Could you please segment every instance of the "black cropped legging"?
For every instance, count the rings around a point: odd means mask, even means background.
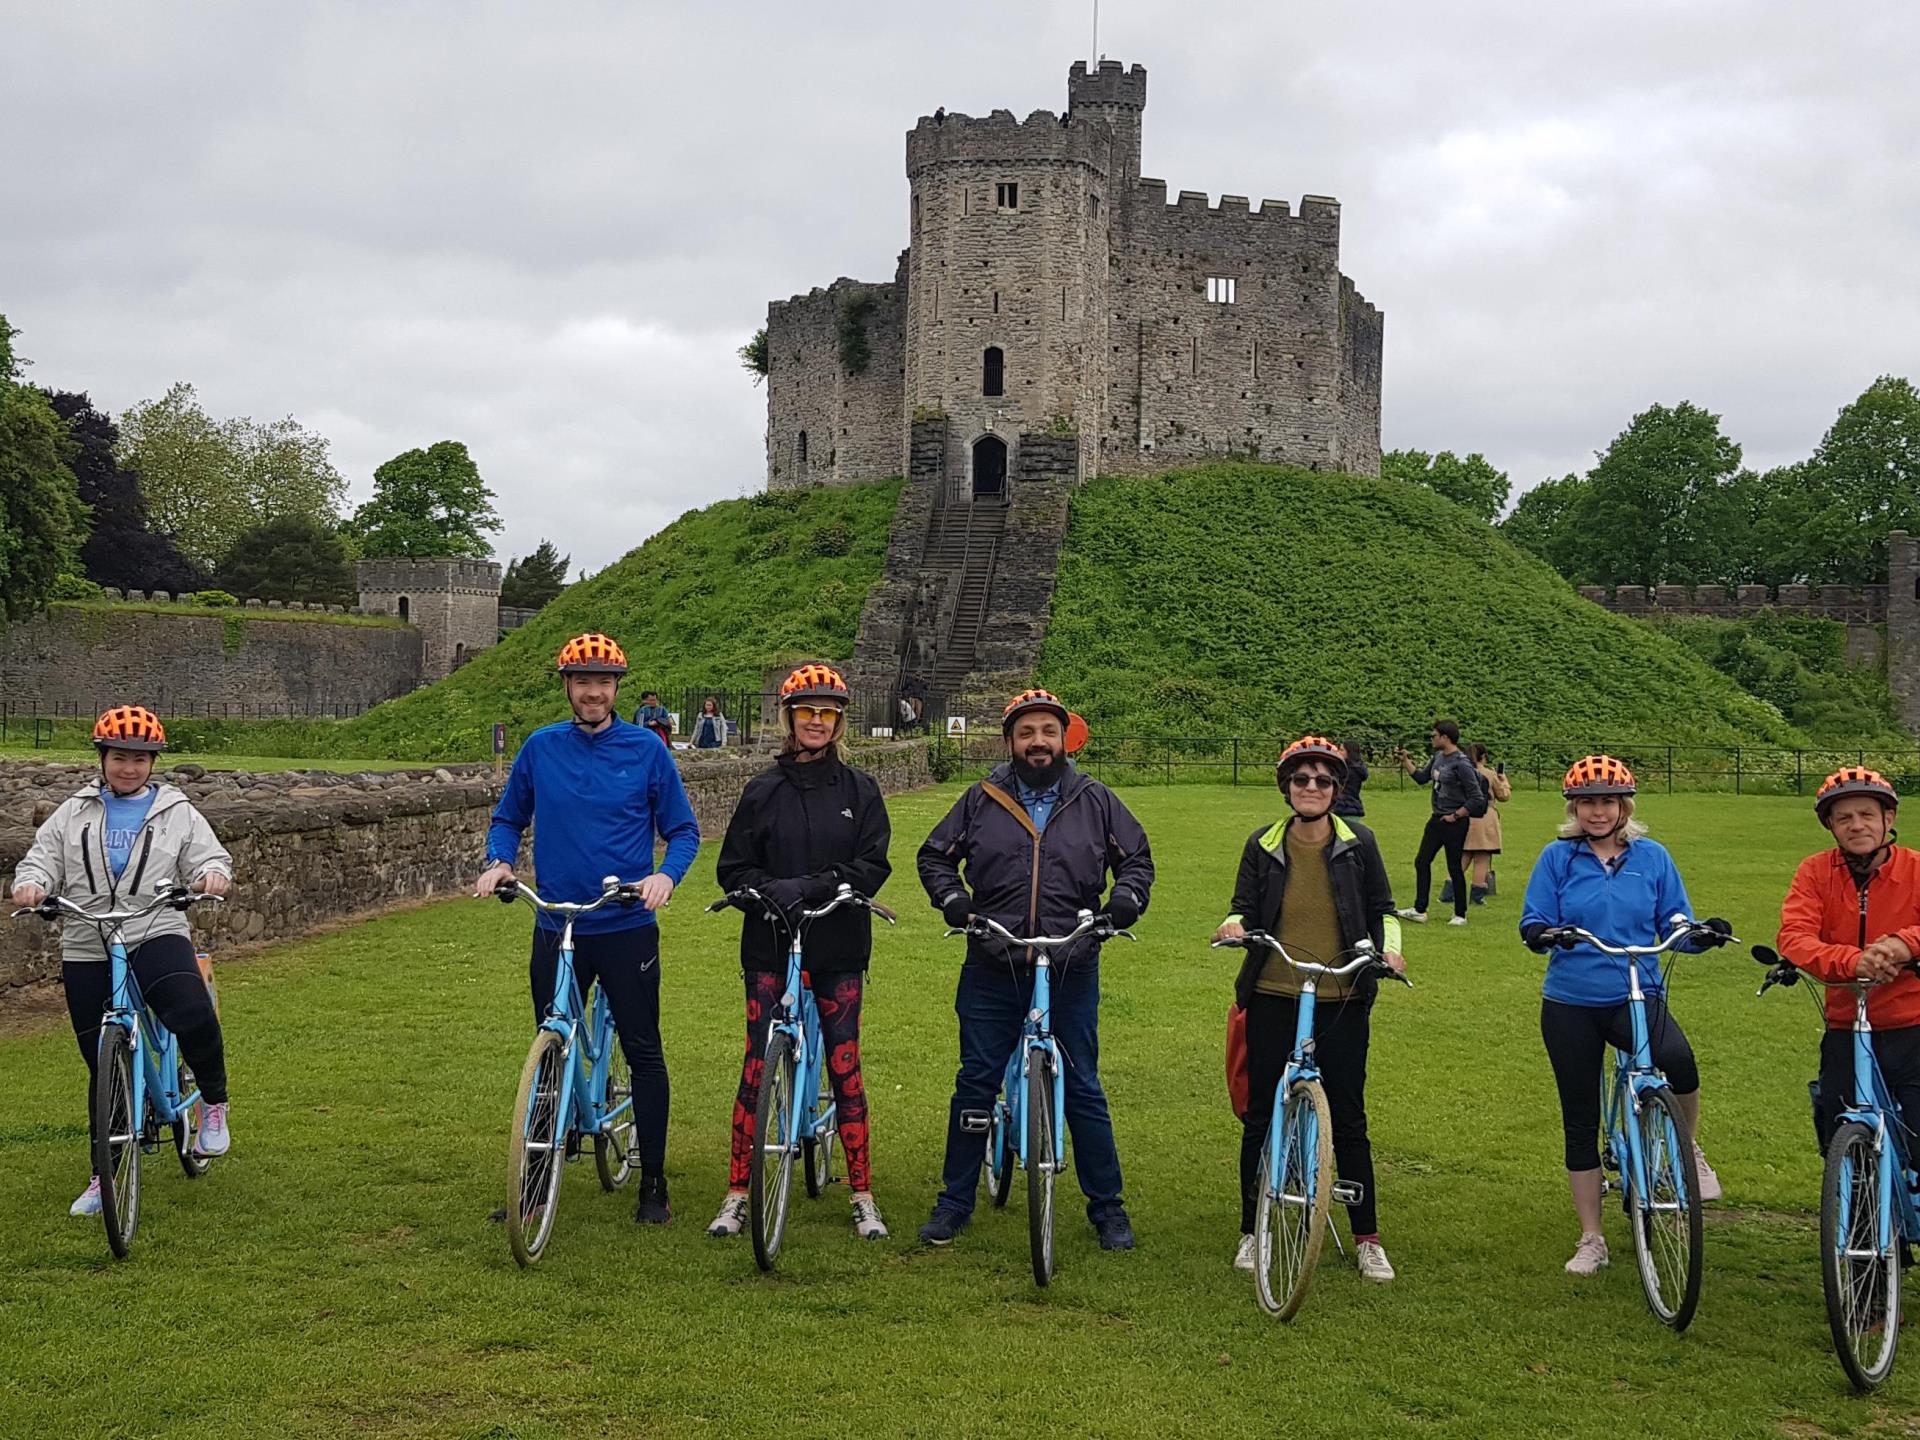
[[[1600,1168],[1598,1141],[1602,1115],[1601,1086],[1602,1062],[1607,1046],[1631,1049],[1632,1029],[1629,1005],[1624,1001],[1612,1005],[1581,1006],[1543,998],[1541,1014],[1541,1032],[1554,1073],[1562,1111],[1566,1170],[1575,1173]],[[1661,997],[1649,995],[1645,1001],[1649,1041],[1655,1065],[1665,1074],[1676,1096],[1696,1093],[1700,1084],[1696,1062],[1686,1035],[1667,1010]]]
[[[144,1002],[179,1040],[180,1050],[207,1104],[225,1103],[228,1097],[222,1031],[209,990],[198,967],[191,938],[171,933],[154,937],[131,949],[129,959]],[[110,999],[111,965],[104,961],[64,962],[61,978],[74,1034],[90,1072],[89,1097],[96,1067],[102,1015]]]

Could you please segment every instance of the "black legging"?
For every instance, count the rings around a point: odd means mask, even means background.
[[[1600,1168],[1598,1141],[1602,1115],[1601,1082],[1603,1056],[1608,1045],[1631,1051],[1632,1039],[1630,1008],[1626,1001],[1600,1006],[1581,1006],[1543,998],[1540,1025],[1558,1089],[1563,1119],[1565,1166],[1572,1173]],[[1667,1010],[1661,997],[1649,995],[1645,1000],[1648,1033],[1654,1064],[1666,1075],[1675,1096],[1697,1093],[1700,1083],[1696,1062],[1686,1035]]]
[[[228,1094],[222,1030],[209,990],[199,970],[191,938],[170,933],[149,939],[129,951],[129,959],[144,1002],[178,1039],[181,1052],[207,1104],[226,1103]],[[111,998],[111,965],[103,961],[63,962],[62,981],[74,1034],[89,1070],[89,1115],[97,1062],[101,1017]]]
[[[1416,896],[1414,908],[1423,913],[1427,910],[1431,889],[1432,860],[1444,850],[1448,877],[1452,883],[1455,914],[1466,915],[1468,897],[1463,868],[1463,855],[1469,824],[1465,819],[1449,822],[1434,814],[1428,821],[1414,862],[1416,873]]]
[[[1331,1115],[1332,1138],[1338,1177],[1361,1185],[1361,1200],[1348,1210],[1353,1235],[1364,1236],[1378,1232],[1375,1181],[1364,1096],[1373,996],[1319,1000],[1313,1017],[1317,1057]],[[1240,1158],[1243,1235],[1254,1231],[1260,1153],[1268,1137],[1276,1089],[1293,1046],[1299,1004],[1295,996],[1254,994],[1247,1009],[1249,1109],[1244,1121]]]
[[[650,924],[607,933],[575,935],[574,975],[582,997],[596,977],[607,998],[619,1041],[632,1075],[636,1149],[644,1179],[663,1175],[669,1105],[669,1083],[659,1025],[660,975],[658,926]],[[545,1016],[554,991],[560,932],[535,928],[530,963],[530,985],[536,1022]]]
[[[812,976],[827,1064],[826,1073],[835,1101],[836,1132],[844,1155],[849,1189],[858,1194],[871,1190],[868,1112],[859,1048],[864,976],[860,971]],[[746,971],[746,1048],[733,1116],[728,1186],[737,1190],[748,1187],[755,1153],[755,1130],[771,1021],[785,982],[784,972]]]

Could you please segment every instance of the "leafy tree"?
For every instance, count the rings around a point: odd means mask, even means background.
[[[292,515],[269,521],[242,534],[222,562],[215,576],[217,587],[239,597],[312,603],[352,605],[356,598],[356,580],[338,530],[302,515]]]
[[[1740,466],[1740,447],[1720,432],[1718,417],[1685,401],[1673,407],[1656,404],[1637,416],[1598,459],[1569,521],[1578,537],[1581,558],[1569,578],[1604,584],[1652,584],[1719,580],[1731,569],[1741,541],[1731,530],[1739,515],[1726,486]]]
[[[79,496],[92,510],[92,531],[79,553],[86,579],[97,585],[146,591],[191,592],[200,588],[205,577],[169,536],[154,534],[150,528],[148,508],[135,473],[120,466],[115,456],[119,433],[112,419],[94,407],[85,393],[43,392],[54,410],[65,423],[74,448],[69,462],[77,477]]]
[[[1559,479],[1547,479],[1523,493],[1512,511],[1498,526],[1509,540],[1536,554],[1573,583],[1586,583],[1579,578],[1581,548],[1573,523],[1574,510],[1585,494],[1587,483],[1584,478],[1571,473]]]
[[[1509,477],[1476,452],[1462,458],[1447,450],[1435,455],[1416,450],[1395,450],[1382,455],[1381,475],[1430,488],[1459,504],[1488,522],[1494,521],[1504,507],[1511,488]]]
[[[567,583],[566,576],[571,556],[560,556],[552,543],[543,538],[529,555],[510,561],[503,579],[500,604],[511,607],[538,609],[557,596]]]
[[[1885,578],[1887,532],[1894,529],[1920,530],[1920,395],[1905,377],[1881,376],[1837,416],[1804,469],[1804,486],[1816,509],[1809,532],[1816,551],[1808,566],[1808,580],[1830,583],[1873,583]]]
[[[746,345],[742,346],[737,352],[744,367],[755,377],[754,384],[758,384],[768,376],[770,367],[767,329],[762,325]]]
[[[0,613],[12,621],[43,607],[63,573],[76,569],[79,549],[87,534],[88,510],[79,497],[77,480],[67,461],[73,447],[65,426],[41,392],[18,381],[22,364],[12,346],[15,329],[0,315]]]
[[[436,556],[488,557],[493,548],[482,532],[499,530],[502,523],[492,507],[493,493],[486,487],[463,442],[440,441],[427,448],[410,450],[390,460],[375,470],[375,497],[358,508],[348,526],[367,557]]]
[[[212,567],[231,547],[240,534],[271,519],[297,515],[332,524],[346,485],[328,459],[328,442],[289,417],[262,425],[244,417],[217,422],[204,411],[192,385],[178,381],[160,399],[143,401],[121,416],[120,461],[137,472],[156,528],[177,537],[181,549],[201,567]]]

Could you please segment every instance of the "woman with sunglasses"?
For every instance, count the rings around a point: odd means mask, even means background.
[[[1214,939],[1240,939],[1250,926],[1276,937],[1295,957],[1337,963],[1362,940],[1370,940],[1387,964],[1404,973],[1400,934],[1387,872],[1373,833],[1363,825],[1330,812],[1349,774],[1343,747],[1319,736],[1307,736],[1286,747],[1276,769],[1277,782],[1294,815],[1250,836],[1243,849],[1230,912]],[[1362,1278],[1383,1283],[1395,1277],[1378,1233],[1375,1181],[1364,1096],[1370,1036],[1370,1013],[1379,982],[1363,974],[1348,978],[1321,977],[1313,1025],[1318,1057],[1330,1109],[1337,1173],[1360,1186],[1360,1199],[1348,1209]],[[1249,1271],[1254,1265],[1254,1216],[1260,1152],[1270,1127],[1275,1091],[1293,1045],[1302,977],[1273,951],[1248,949],[1236,983],[1236,1002],[1245,1010],[1249,1096],[1240,1154],[1241,1236],[1233,1264]]]
[[[729,823],[715,875],[724,890],[752,887],[795,922],[801,909],[829,900],[843,883],[871,899],[889,877],[890,822],[878,786],[870,776],[846,764],[843,743],[849,694],[843,675],[825,664],[806,664],[791,673],[781,687],[777,718],[783,745],[774,765],[748,782]],[[859,1048],[864,973],[871,953],[871,916],[865,908],[846,906],[813,923],[806,934],[806,967],[818,1007],[852,1202],[854,1229],[864,1239],[884,1239],[888,1234],[871,1192],[867,1110]],[[708,1234],[718,1237],[737,1235],[745,1226],[758,1102],[770,1022],[785,978],[788,938],[757,913],[744,916],[740,950],[746,989],[746,1051],[733,1116],[729,1190]]]

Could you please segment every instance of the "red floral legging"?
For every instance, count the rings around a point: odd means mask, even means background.
[[[814,990],[827,1057],[828,1076],[836,1107],[837,1134],[844,1153],[849,1187],[857,1193],[871,1189],[867,1110],[859,1048],[863,979],[861,972],[827,975]],[[744,1190],[750,1178],[758,1104],[771,1017],[779,1002],[784,976],[774,972],[746,972],[746,1052],[733,1115],[729,1186]]]

